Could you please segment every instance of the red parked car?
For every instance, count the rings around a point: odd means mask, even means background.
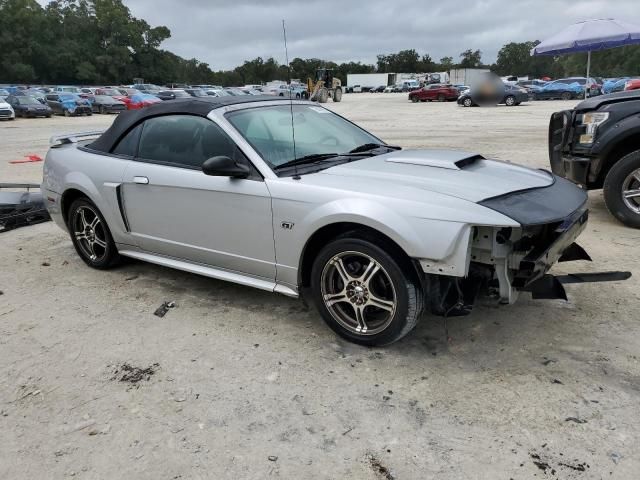
[[[152,105],[163,101],[159,98],[150,94],[139,93],[130,96],[129,99],[130,102],[127,105],[127,109],[131,110],[134,109],[141,109],[148,106]]]
[[[412,102],[425,101],[450,101],[457,100],[460,91],[457,88],[450,85],[438,84],[432,84],[410,92],[408,97]]]
[[[631,79],[626,82],[624,90],[626,91],[631,90],[639,90],[640,88],[640,79]]]

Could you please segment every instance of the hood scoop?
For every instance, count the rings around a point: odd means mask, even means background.
[[[460,170],[474,163],[485,158],[481,155],[473,153],[449,150],[404,150],[388,154],[385,162],[425,166],[455,170]]]

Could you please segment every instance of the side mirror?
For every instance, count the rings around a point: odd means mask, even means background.
[[[245,165],[239,164],[227,156],[217,156],[207,159],[202,165],[202,170],[206,175],[215,176],[224,176],[234,178],[247,178],[250,173],[250,169]]]

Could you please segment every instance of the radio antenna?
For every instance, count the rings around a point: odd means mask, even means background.
[[[293,102],[291,92],[291,70],[288,57],[287,39],[286,32],[285,20],[283,18],[282,23],[283,32],[285,51],[285,57],[287,66],[288,78],[288,92],[290,103],[291,124],[292,128],[293,153],[294,161],[297,157],[296,153],[295,132],[294,121],[293,106]],[[298,176],[297,165],[294,164],[294,175],[293,179],[298,180],[302,177]]]

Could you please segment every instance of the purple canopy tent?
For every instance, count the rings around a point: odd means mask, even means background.
[[[590,76],[591,52],[634,44],[640,44],[640,26],[616,19],[595,19],[581,22],[571,25],[562,31],[542,42],[531,50],[531,55],[556,55],[583,52],[587,52],[587,80]],[[587,94],[587,89],[585,85],[585,99]]]

